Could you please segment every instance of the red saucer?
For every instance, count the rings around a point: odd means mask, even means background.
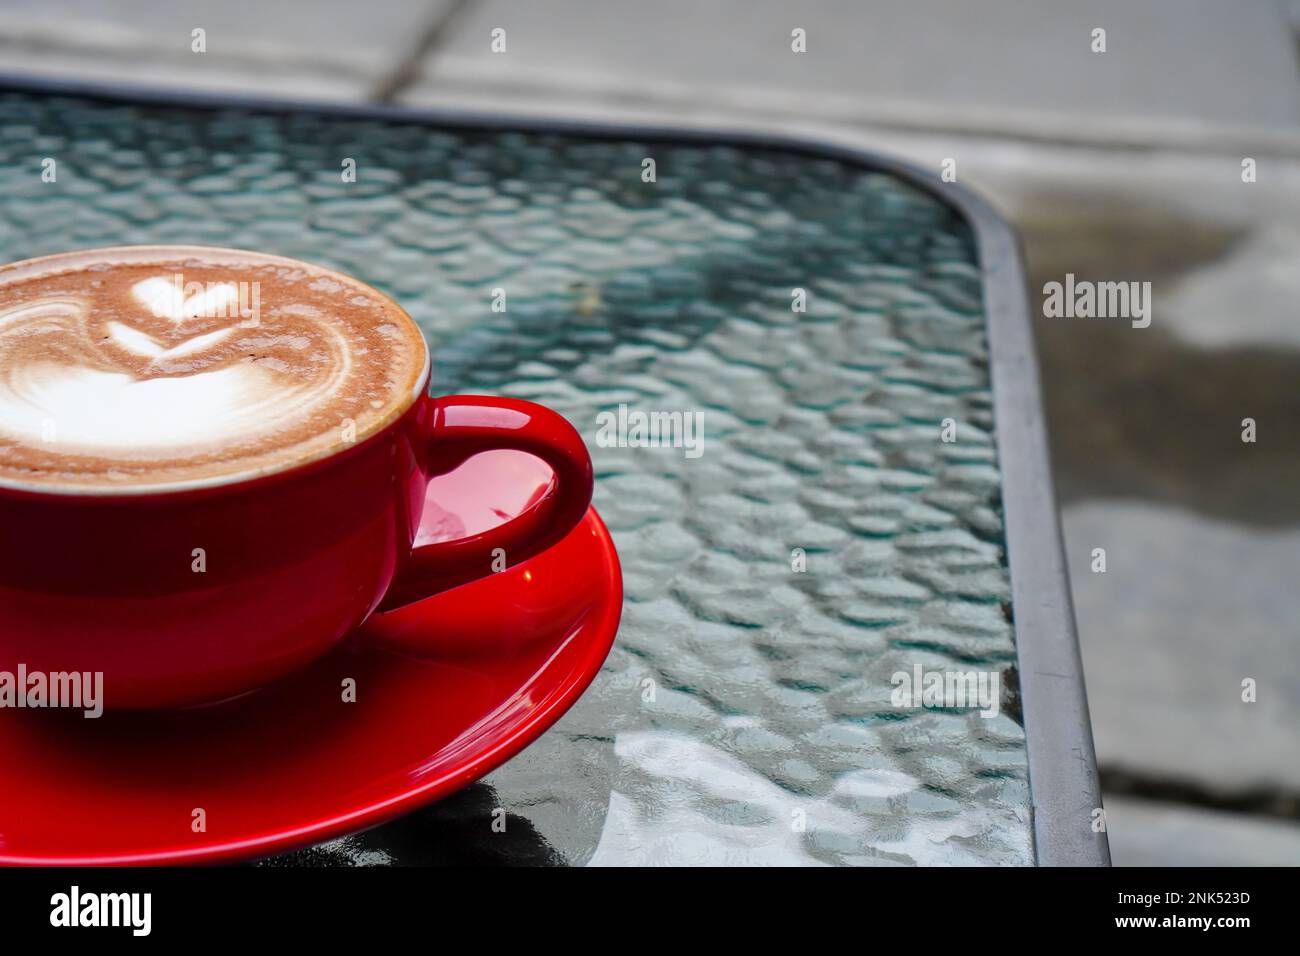
[[[391,819],[466,786],[521,751],[554,723],[593,681],[611,647],[622,608],[622,581],[617,555],[603,522],[592,509],[568,538],[528,562],[418,604],[374,618],[326,659],[270,687],[231,702],[185,711],[84,718],[79,711],[0,710],[0,864],[143,864],[222,861],[261,856],[330,839]],[[454,538],[476,533],[522,511],[550,481],[545,465],[511,451],[481,455],[430,485],[421,538]],[[355,679],[356,703],[343,702],[343,681]],[[206,817],[206,832],[192,832],[197,809]]]

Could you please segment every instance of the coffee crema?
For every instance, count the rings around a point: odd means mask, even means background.
[[[322,267],[270,255],[218,248],[157,246],[103,249],[24,261],[0,268],[0,484],[50,491],[130,492],[219,483],[291,468],[365,439],[398,417],[416,399],[428,361],[420,329],[396,303],[360,282]]]

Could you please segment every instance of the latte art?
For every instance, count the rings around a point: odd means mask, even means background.
[[[278,470],[326,454],[341,444],[364,439],[408,407],[421,380],[426,357],[419,330],[398,306],[362,284],[324,269],[274,257],[218,249],[142,247],[52,257],[0,268],[0,483],[93,490],[165,486]]]

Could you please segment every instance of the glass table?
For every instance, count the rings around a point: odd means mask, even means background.
[[[168,243],[232,245],[317,261],[355,275],[396,297],[422,326],[432,347],[434,392],[502,393],[537,400],[563,412],[587,438],[597,472],[595,504],[611,529],[623,563],[627,594],[621,631],[601,675],[567,715],[527,751],[454,797],[366,833],[270,860],[269,865],[471,862],[570,864],[966,864],[1105,863],[1105,835],[1095,826],[1100,800],[1050,482],[1019,259],[1007,227],[965,190],[871,156],[768,138],[570,126],[361,109],[330,109],[11,86],[0,92],[0,262],[101,244]],[[702,413],[701,453],[678,447],[619,447],[598,435],[599,415],[618,410]],[[906,681],[927,675],[983,675],[998,692],[992,707],[899,700]],[[495,808],[506,810],[506,834],[485,840]],[[41,180],[42,156],[60,156],[56,183]]]

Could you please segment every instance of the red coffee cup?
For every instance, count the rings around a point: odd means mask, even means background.
[[[377,609],[391,609],[469,582],[532,557],[562,539],[585,514],[592,492],[592,464],[581,437],[563,417],[541,405],[512,399],[468,396],[427,397],[428,364],[414,400],[400,417],[366,440],[317,460],[264,476],[172,491],[93,493],[0,486],[0,671],[103,673],[103,705],[108,709],[163,708],[221,700],[257,688],[323,654]],[[413,547],[428,481],[479,453],[510,448],[538,456],[554,471],[550,489],[530,509],[502,526],[468,538]]]

